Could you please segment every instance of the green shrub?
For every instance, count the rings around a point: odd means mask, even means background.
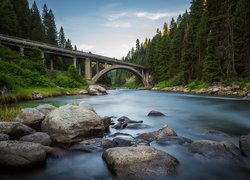
[[[74,88],[79,87],[82,85],[71,78],[67,76],[60,75],[56,77],[55,85],[56,84],[58,86],[68,88]]]
[[[193,89],[200,89],[204,88],[208,86],[208,84],[204,82],[196,80],[194,80],[190,81],[190,83],[188,85],[188,89],[192,90]]]
[[[81,77],[78,73],[75,67],[73,66],[75,65],[70,65],[68,69],[68,74],[70,78],[76,81],[80,82],[81,81]]]
[[[248,89],[250,89],[250,82],[248,82],[244,84],[244,87]]]
[[[174,83],[171,81],[162,81],[160,82],[155,85],[155,87],[160,88],[169,87],[174,86]]]
[[[12,83],[13,81],[10,77],[4,74],[0,73],[0,89],[4,88],[2,87],[7,87],[9,89],[13,89],[14,88],[14,84]]]

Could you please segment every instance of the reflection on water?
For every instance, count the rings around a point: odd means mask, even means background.
[[[111,90],[107,96],[76,96],[51,98],[38,101],[34,101],[28,104],[53,103],[55,102],[61,105],[69,103],[78,103],[82,101],[93,105],[97,113],[102,116],[116,116],[114,117],[126,116],[135,120],[143,120],[145,124],[150,125],[151,128],[135,130],[124,129],[120,131],[124,133],[128,133],[134,136],[138,133],[154,131],[160,129],[163,125],[167,124],[175,130],[178,135],[187,137],[194,140],[205,139],[220,141],[226,140],[235,143],[238,147],[238,141],[239,135],[250,133],[250,101],[242,100],[238,98],[208,97],[156,91],[116,90]],[[65,179],[84,179],[88,178],[101,179],[112,177],[101,157],[101,153],[94,153],[90,154],[81,152],[72,152],[67,155],[58,159],[48,159],[46,168],[36,170],[29,172],[16,173],[15,176],[4,173],[6,175],[0,175],[0,179],[6,178],[9,179],[13,178],[34,179],[50,179],[54,178]],[[168,178],[179,179],[250,179],[249,169],[241,167],[237,165],[216,161],[208,161],[196,155],[191,154],[186,148],[178,145],[162,146],[152,143],[151,145],[168,153],[176,157],[180,162],[180,166],[176,175]],[[166,114],[166,117],[147,117],[148,112],[152,110],[156,110]],[[227,134],[221,134],[205,133],[211,130],[216,130]],[[119,131],[112,128],[111,133]]]

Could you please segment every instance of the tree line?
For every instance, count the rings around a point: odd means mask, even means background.
[[[14,36],[32,40],[46,43],[54,45],[59,47],[73,50],[73,47],[71,43],[71,40],[66,38],[63,27],[60,28],[58,33],[55,21],[55,17],[52,10],[48,8],[46,4],[44,4],[42,13],[41,15],[35,1],[33,3],[30,10],[28,0],[1,0],[0,9],[0,33],[2,34]],[[77,46],[74,46],[74,49],[77,50]]]
[[[136,47],[131,49],[123,60],[125,61],[144,65],[149,68],[152,76],[152,81],[154,84],[163,81],[169,81],[173,85],[185,85],[194,80],[204,81],[209,83],[218,82],[231,82],[238,78],[250,80],[250,0],[192,0],[190,10],[179,16],[176,20],[173,17],[170,24],[165,23],[162,31],[157,28],[156,35],[151,39],[147,37],[142,44],[137,38],[136,43]]]

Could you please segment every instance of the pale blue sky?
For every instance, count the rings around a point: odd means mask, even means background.
[[[55,16],[58,29],[63,26],[67,38],[71,38],[73,46],[75,43],[79,49],[106,56],[120,58],[126,55],[129,50],[134,46],[137,38],[141,41],[144,41],[146,37],[152,38],[158,28],[162,29],[164,22],[169,23],[172,17],[176,18],[180,14],[184,13],[190,6],[190,0],[35,0],[39,8],[40,12],[42,12],[43,3],[46,3],[48,7],[52,9]],[[31,6],[34,0],[29,0]]]

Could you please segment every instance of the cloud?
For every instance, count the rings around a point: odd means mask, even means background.
[[[122,12],[116,13],[109,15],[108,20],[111,21],[117,20],[125,17],[134,18],[132,17],[145,18],[151,20],[158,20],[162,18],[171,17],[177,16],[177,15],[181,13],[179,12],[156,12],[152,13],[144,11],[140,11],[142,12]]]
[[[108,20],[112,21],[115,20],[116,20],[123,17],[129,17],[128,13],[126,12],[120,12],[122,13],[111,14],[108,18]]]
[[[79,50],[86,51],[92,50],[94,47],[94,46],[86,44],[80,44],[78,47]]]
[[[117,21],[113,21],[115,22],[109,22],[103,25],[107,27],[118,28],[129,28],[133,25],[131,23],[127,22]]]
[[[136,13],[134,14],[138,17],[141,17],[152,20],[158,20],[162,18],[168,17],[172,17],[177,15],[180,13],[163,13],[159,12],[155,13],[141,12]]]

